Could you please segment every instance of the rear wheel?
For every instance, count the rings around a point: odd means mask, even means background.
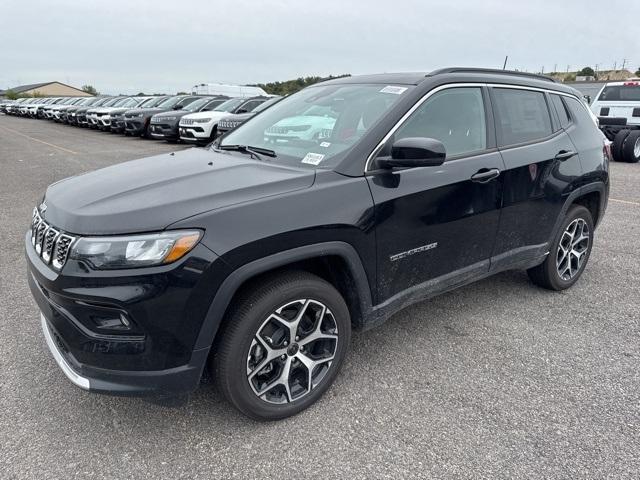
[[[622,158],[627,162],[632,163],[636,163],[640,161],[640,131],[631,131],[627,136],[622,147]]]
[[[592,215],[588,209],[581,205],[573,205],[569,210],[561,226],[559,233],[552,243],[549,254],[542,264],[528,270],[528,274],[533,283],[550,290],[563,290],[569,288],[578,280],[587,264],[592,247],[594,227]]]
[[[614,160],[620,162],[624,161],[623,152],[623,146],[627,137],[631,131],[627,129],[619,131],[615,136],[613,141],[612,152]]]
[[[276,420],[294,415],[307,408],[320,398],[333,382],[346,355],[350,339],[351,324],[348,309],[341,295],[331,284],[316,276],[306,272],[287,272],[266,279],[247,288],[234,303],[226,319],[214,361],[214,369],[221,389],[227,399],[241,412],[256,420]]]

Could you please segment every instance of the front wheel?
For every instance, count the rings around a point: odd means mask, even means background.
[[[333,382],[347,353],[351,330],[349,311],[341,295],[331,284],[316,276],[306,272],[286,272],[255,283],[237,298],[226,318],[214,361],[214,370],[221,389],[227,399],[241,412],[256,420],[276,420],[294,415],[307,408],[320,398]]]
[[[533,283],[550,290],[563,290],[569,288],[578,280],[585,268],[590,255],[593,243],[594,227],[592,215],[588,209],[581,205],[572,205],[569,210],[562,224],[556,239],[552,243],[549,253],[542,264],[528,270],[528,274]]]

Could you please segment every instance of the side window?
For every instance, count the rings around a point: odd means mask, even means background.
[[[520,144],[542,139],[552,134],[551,119],[544,93],[535,91],[503,88],[494,88],[494,93],[498,139],[501,146]]]
[[[484,105],[481,89],[477,87],[462,87],[443,90],[429,97],[408,119],[395,133],[393,141],[409,137],[424,137],[437,139],[443,143],[448,157],[479,151],[486,149],[487,139]]]
[[[579,125],[595,125],[594,120],[588,111],[586,106],[580,101],[575,98],[571,97],[565,97],[565,101],[567,104],[573,117]]]
[[[255,100],[247,102],[240,107],[240,109],[245,110],[248,112],[250,112],[262,102],[261,100]]]
[[[551,94],[550,96],[553,104],[558,115],[560,122],[562,128],[567,128],[571,122],[571,118],[567,110],[567,108],[562,99],[560,95]]]

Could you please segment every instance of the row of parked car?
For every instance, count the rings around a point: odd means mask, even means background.
[[[147,138],[162,139],[172,143],[181,141],[196,144],[207,144],[219,136],[233,129],[252,116],[279,101],[282,97],[276,96],[232,97],[221,95],[176,95],[170,96],[67,97],[45,98],[24,98],[0,103],[0,111],[7,114],[49,120],[76,126]]]

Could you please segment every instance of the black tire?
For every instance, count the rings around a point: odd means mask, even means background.
[[[612,150],[613,158],[615,161],[622,162],[624,161],[623,152],[623,146],[627,137],[631,131],[627,129],[619,131],[615,136],[613,141]]]
[[[640,131],[636,130],[632,131],[627,135],[622,147],[622,157],[626,162],[631,163],[638,163],[640,160]]]
[[[572,286],[580,277],[587,265],[593,244],[594,232],[594,227],[592,215],[588,209],[581,205],[572,205],[569,209],[561,225],[558,233],[551,245],[550,252],[543,263],[528,270],[527,272],[532,282],[544,288],[557,291],[566,289]],[[588,244],[584,252],[582,260],[570,278],[565,278],[561,277],[557,263],[557,259],[563,254],[560,250],[560,243],[566,238],[565,233],[570,225],[575,221],[581,220],[586,224],[588,231]],[[572,258],[569,254],[569,261],[572,262]]]
[[[218,384],[227,400],[241,412],[256,420],[276,420],[294,415],[307,408],[320,398],[333,382],[346,356],[351,335],[351,322],[348,309],[341,295],[331,284],[312,274],[302,271],[290,271],[262,278],[253,282],[238,295],[225,318],[224,325],[216,343],[212,369],[215,373]],[[320,378],[317,385],[311,388],[305,387],[305,393],[291,400],[286,392],[281,392],[287,403],[276,404],[259,397],[250,383],[247,372],[252,353],[258,345],[256,335],[266,329],[268,318],[280,307],[291,304],[304,305],[295,301],[305,299],[320,302],[329,309],[321,320],[322,324],[330,311],[329,318],[336,328],[337,339],[333,345],[333,358]],[[296,372],[309,372],[289,348],[308,359],[303,346],[299,347],[297,336],[294,342],[275,345],[270,341],[271,346],[279,348],[287,347],[287,353],[255,367],[259,371],[271,371],[282,372],[286,361],[290,365],[292,374],[287,377],[287,385],[291,391],[301,383],[291,383],[292,376],[296,381]],[[260,391],[263,396],[282,388],[274,380],[263,383],[272,386]],[[266,355],[266,340],[258,348]],[[323,367],[318,365],[311,370],[320,374]],[[280,340],[290,338],[289,333]],[[303,345],[304,337],[299,344]]]

